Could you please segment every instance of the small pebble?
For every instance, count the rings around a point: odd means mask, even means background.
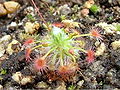
[[[81,15],[86,17],[86,15],[87,17],[89,13],[89,9],[86,8],[81,10]]]
[[[12,22],[10,25],[10,27],[16,27],[17,25],[17,23],[16,22]]]
[[[115,50],[119,48],[120,48],[120,40],[116,41],[115,41],[111,43],[113,49]]]
[[[72,20],[63,20],[62,23],[67,27],[76,28],[74,27],[79,27],[80,22],[79,24],[79,22],[75,22]]]
[[[95,3],[94,0],[89,0],[85,2],[84,7],[88,8],[88,9]]]
[[[13,74],[12,79],[17,82],[20,83],[21,80],[19,80],[23,77],[22,76],[21,72],[15,72],[17,73]]]
[[[0,86],[0,90],[3,90],[3,86],[1,84]]]
[[[22,85],[26,85],[28,83],[32,82],[32,77],[30,76],[25,76],[20,73],[22,72],[17,72],[13,74],[12,77],[13,80]]]
[[[1,3],[0,5],[0,16],[3,16],[7,14],[7,11]]]
[[[34,12],[34,8],[32,6],[28,6],[30,7],[25,8],[23,13],[25,14],[29,14],[33,12]]]
[[[11,47],[13,47],[13,45],[17,45],[18,46],[19,44],[20,43],[16,40],[12,40],[12,42],[8,44],[8,46],[6,50],[9,54],[10,55],[14,52],[16,52],[16,49],[18,52],[20,48],[19,47],[16,47],[15,50]]]
[[[97,49],[95,53],[96,57],[97,56],[103,55],[105,50],[106,50],[106,47],[104,43],[101,43],[101,44]]]
[[[0,44],[0,57],[2,57],[4,55],[5,51],[5,50],[2,44]]]
[[[29,34],[33,34],[34,33],[39,29],[40,25],[41,24],[37,23],[26,22],[24,28],[25,28],[25,32]]]
[[[96,40],[95,45],[97,48],[99,44],[100,46],[100,41],[97,41]]]
[[[7,42],[10,40],[11,40],[11,36],[10,35],[6,35],[4,36],[0,39],[0,43]]]
[[[79,87],[83,87],[82,86],[84,82],[84,80],[79,81],[77,84]]]
[[[41,87],[41,89],[45,89],[49,87],[48,86],[45,82],[41,81],[43,82],[38,82],[36,86],[36,87],[40,89]]]
[[[4,5],[8,13],[13,13],[20,8],[20,4],[14,1],[7,1],[9,2],[4,2]]]
[[[15,22],[11,22],[11,24],[6,26],[8,27],[7,28],[11,30],[18,30],[13,28],[17,28],[18,26],[19,25]]]
[[[64,5],[59,7],[58,9],[58,13],[62,14],[63,15],[67,15],[71,13],[71,11],[70,7],[66,4]]]
[[[30,76],[24,76],[21,81],[22,86],[23,85],[27,85],[25,84],[32,82],[32,77]]]

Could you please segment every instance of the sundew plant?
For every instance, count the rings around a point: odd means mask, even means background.
[[[24,46],[26,46],[26,53],[25,53],[27,63],[28,62],[33,61],[33,67],[35,71],[40,72],[43,74],[49,70],[56,71],[57,75],[62,76],[60,77],[64,80],[69,79],[66,77],[70,77],[75,74],[75,73],[78,69],[77,58],[78,60],[79,54],[78,52],[81,51],[85,53],[86,53],[87,57],[86,56],[86,61],[89,63],[93,62],[94,58],[94,51],[90,50],[85,50],[85,49],[80,47],[79,44],[82,42],[79,40],[77,40],[77,38],[85,36],[91,36],[102,39],[101,38],[101,36],[98,31],[94,29],[89,32],[91,33],[85,34],[74,34],[72,35],[68,33],[67,34],[63,28],[59,28],[55,26],[53,26],[53,28],[47,33],[49,34],[43,37],[46,37],[41,40],[39,40],[29,39],[25,41]],[[41,50],[39,51],[44,52],[39,56],[33,60],[31,59],[30,55],[33,50],[36,50],[34,49]],[[34,48],[32,45],[31,45],[29,44],[35,44]],[[37,42],[37,46],[36,44]]]

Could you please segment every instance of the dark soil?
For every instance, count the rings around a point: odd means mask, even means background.
[[[87,63],[85,59],[86,55],[84,53],[80,52],[80,57],[78,60],[80,71],[78,71],[76,75],[77,79],[68,81],[65,81],[65,85],[67,88],[67,90],[72,84],[77,90],[82,89],[120,89],[120,49],[114,50],[113,49],[111,45],[112,42],[116,40],[120,40],[120,35],[118,34],[113,34],[107,35],[103,33],[103,29],[99,27],[95,27],[100,29],[103,39],[101,42],[105,42],[106,50],[103,55],[96,57],[94,62],[90,64]],[[33,63],[34,62],[29,63],[25,61],[25,50],[21,50],[17,52],[12,54],[13,55],[7,55],[9,54],[5,53],[8,57],[9,58],[5,59],[0,58],[1,62],[0,68],[6,70],[7,72],[6,74],[0,75],[1,78],[2,76],[2,80],[0,80],[0,84],[4,87],[10,89],[10,88],[17,89],[37,89],[36,86],[37,83],[43,81],[51,88],[49,89],[55,89],[57,86],[59,82],[58,80],[50,81],[49,80],[46,75],[42,75],[34,73],[31,68],[31,63]],[[119,13],[120,7],[120,1],[118,0],[112,0],[111,4],[108,1],[110,0],[95,0],[95,3],[100,6],[102,10],[96,14],[94,14],[91,12],[89,13],[89,17],[95,20],[91,20],[85,17],[78,18],[74,21],[78,21],[83,25],[78,28],[77,29],[82,33],[88,33],[91,27],[100,22],[105,22],[110,24],[114,22],[116,23],[120,23],[120,11]],[[25,29],[21,26],[16,28],[7,28],[7,24],[8,26],[12,21],[18,22],[22,21],[25,16],[23,13],[24,8],[25,8],[32,5],[34,7],[30,1],[28,0],[14,0],[20,3],[22,8],[19,12],[14,14],[12,18],[8,18],[7,15],[5,16],[0,17],[0,37],[4,36],[5,35],[10,35],[15,39],[22,43],[24,42],[18,38],[18,33],[24,32],[21,30]],[[80,8],[84,4],[85,0],[77,0],[82,2],[81,3],[73,2],[76,0],[70,0],[72,1],[66,0],[60,1],[59,3],[55,4],[41,2],[40,0],[35,0],[35,1],[37,5],[40,9],[40,11],[47,22],[53,23],[54,22],[61,22],[60,15],[53,16],[50,12],[49,7],[46,5],[51,6],[58,7],[67,4],[73,9],[74,5],[78,5]],[[12,74],[17,72],[21,72],[23,75],[28,76],[35,76],[33,81],[32,82],[25,85],[23,85],[19,84],[12,79]],[[88,45],[86,47],[87,49],[90,44],[94,50],[96,46],[94,46],[95,40],[91,40],[85,36],[84,40],[88,41]],[[40,31],[38,33],[40,36],[45,34],[46,30],[43,28],[39,28]],[[67,14],[67,19],[71,19],[73,14],[75,14],[78,12],[73,12],[68,15]],[[37,20],[41,23],[43,22],[37,14],[36,16]],[[79,84],[77,83],[83,80],[84,80],[84,82],[82,86],[77,85]],[[36,52],[33,52],[31,55],[32,58],[34,58]],[[109,18],[111,15],[113,19],[109,20]],[[68,89],[70,90],[75,90],[73,89]]]

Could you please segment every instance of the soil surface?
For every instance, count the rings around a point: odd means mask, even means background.
[[[104,29],[104,28],[96,26],[96,24],[103,22],[107,23],[108,24],[116,23],[120,23],[120,1],[118,0],[94,0],[95,4],[99,6],[101,10],[96,13],[91,12],[89,9],[89,13],[85,16],[81,15],[80,13],[83,8],[84,10],[84,4],[86,0],[44,0],[34,0],[40,12],[47,23],[58,23],[62,22],[62,18],[63,18],[75,21],[80,23],[79,27],[76,27],[77,31],[83,34],[84,33],[88,33],[93,27],[99,30],[102,36],[102,40],[97,40],[92,38],[86,37],[81,38],[85,40],[86,44],[85,49],[87,49],[92,48],[95,52],[99,46],[100,47],[101,43],[104,43],[105,47],[105,48],[104,52],[100,55],[96,56],[94,62],[90,63],[89,64],[86,60],[86,54],[81,52],[79,52],[80,56],[77,61],[79,66],[80,70],[77,71],[75,76],[66,81],[62,80],[53,79],[53,81],[46,76],[50,75],[50,77],[55,78],[54,76],[55,72],[50,71],[46,73],[42,74],[34,72],[31,65],[32,61],[30,63],[26,62],[25,50],[24,50],[22,46],[25,40],[26,39],[30,37],[38,35],[39,36],[44,36],[47,34],[47,30],[42,25],[43,25],[44,21],[39,16],[36,12],[35,8],[32,2],[31,1],[33,0],[12,0],[17,2],[21,5],[19,10],[9,15],[11,16],[10,18],[8,14],[0,17],[0,45],[4,46],[4,48],[0,52],[4,51],[5,48],[5,50],[4,54],[0,57],[0,86],[1,88],[10,89],[43,89],[48,90],[46,89],[53,90],[51,89],[62,90],[69,90],[90,89],[120,89],[120,48],[114,49],[111,44],[112,42],[120,40],[120,34],[113,31],[113,33],[106,33]],[[29,21],[32,22],[38,22],[42,26],[40,27],[38,28],[36,33],[29,34],[25,32],[25,23]],[[19,76],[19,78],[22,82],[22,78],[26,77],[27,79],[27,76],[31,78],[33,78],[26,84],[19,83],[13,79],[13,75],[17,72],[19,72],[24,76]],[[11,48],[15,51],[7,51],[7,48],[9,45],[13,40],[17,40],[19,43],[14,44]],[[10,36],[8,40],[1,43],[1,39],[6,35]],[[36,51],[34,51],[31,55],[31,59],[36,58],[36,54],[40,54]],[[64,9],[61,10],[57,9],[64,5],[68,5],[67,10],[63,8]],[[26,13],[30,13],[28,12],[33,13],[33,17],[29,17]],[[11,23],[14,22],[18,25],[12,27]],[[22,33],[26,34],[21,38],[20,36],[21,32]],[[2,3],[10,0],[4,0],[0,2]],[[30,7],[34,9],[26,9]],[[19,24],[22,23],[21,25]]]

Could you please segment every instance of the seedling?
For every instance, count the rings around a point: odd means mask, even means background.
[[[92,36],[101,39],[101,36],[97,30],[91,30],[90,33],[86,34],[81,34],[77,35],[75,34],[71,35],[68,33],[66,33],[64,29],[61,29],[57,27],[53,26],[53,27],[49,33],[48,31],[48,35],[43,38],[42,40],[36,40],[30,39],[26,41],[25,40],[24,46],[26,46],[26,61],[29,62],[32,60],[30,56],[31,52],[36,49],[41,48],[41,55],[34,60],[34,62],[33,66],[35,70],[41,72],[43,74],[45,72],[46,72],[51,69],[51,66],[55,68],[52,68],[53,71],[57,71],[58,75],[62,76],[60,78],[64,80],[68,80],[71,76],[74,76],[76,71],[78,70],[77,59],[79,57],[79,53],[77,52],[81,51],[87,54],[89,56],[86,59],[88,62],[89,63],[93,62],[94,58],[94,51],[90,50],[86,50],[83,48],[79,47],[79,42],[81,45],[81,41],[76,39],[83,36]],[[33,47],[29,46],[31,44],[37,44],[37,46]]]
[[[90,8],[91,11],[95,14],[100,11],[100,7],[96,5],[92,5]]]
[[[39,10],[36,5],[34,1],[35,0],[31,0],[33,4],[36,9],[36,11],[40,17],[44,24],[44,28],[45,26],[47,30],[48,28],[48,35],[45,36],[41,39],[43,40],[32,40],[30,39],[25,41],[25,45],[24,45],[26,50],[25,54],[26,58],[26,62],[28,62],[29,63],[32,59],[33,61],[33,66],[34,70],[41,73],[42,74],[47,74],[49,79],[52,79],[48,76],[57,77],[60,80],[68,80],[75,75],[76,71],[79,70],[77,62],[77,58],[79,57],[79,53],[77,52],[81,51],[87,54],[88,55],[86,59],[89,62],[87,63],[92,63],[94,60],[94,51],[90,50],[85,50],[85,49],[80,47],[79,44],[81,44],[81,40],[77,39],[80,37],[89,36],[95,37],[99,39],[102,39],[101,36],[97,30],[92,30],[87,34],[76,34],[74,33],[70,34],[63,29],[64,28],[59,28],[57,26],[60,26],[62,25],[60,24],[56,26],[55,23],[52,28],[49,25],[44,19],[39,11]],[[33,60],[30,55],[33,50],[38,50],[39,47],[40,52],[40,56],[39,56]],[[71,28],[78,27],[79,27],[79,23],[70,21],[71,20],[67,20],[68,27],[71,26],[73,27]],[[99,8],[95,5],[91,7],[91,11],[93,11],[93,13],[97,13],[99,10]],[[53,73],[50,75],[49,71]],[[34,48],[33,45],[30,44],[34,44]],[[62,22],[65,23],[65,22],[66,21]]]
[[[109,19],[107,20],[112,21],[113,20],[113,16],[111,16],[107,18]]]
[[[0,75],[3,75],[7,73],[8,72],[4,69],[2,69],[0,73]]]
[[[66,19],[66,15],[61,15],[60,17],[61,21]]]
[[[120,24],[116,24],[115,29],[116,27],[116,31],[120,31]]]
[[[76,86],[75,88],[75,85],[70,85],[68,88],[68,90],[75,90]]]
[[[27,17],[29,20],[34,21],[35,21],[35,18],[30,14],[28,14]]]
[[[50,14],[53,14],[55,10],[56,9],[52,6],[50,6],[49,9]]]

